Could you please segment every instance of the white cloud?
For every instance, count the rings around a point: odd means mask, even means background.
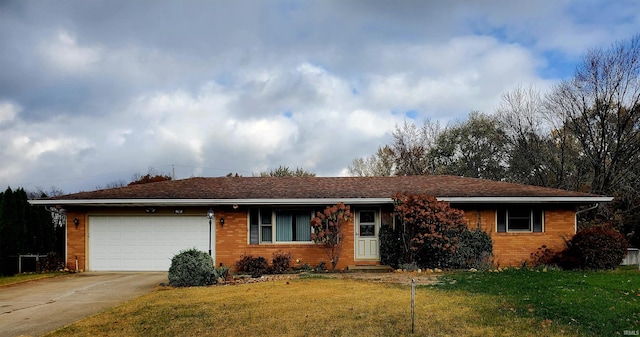
[[[73,73],[82,71],[88,69],[100,60],[101,54],[99,47],[86,47],[78,45],[76,36],[65,30],[59,30],[52,39],[42,43],[41,48],[41,52],[43,56],[54,68]]]
[[[6,9],[0,21],[0,48],[9,58],[0,58],[0,126],[4,135],[0,141],[0,185],[39,181],[63,182],[65,191],[91,188],[148,169],[174,163],[185,167],[179,178],[195,174],[220,175],[236,171],[244,175],[282,165],[301,166],[322,175],[344,175],[352,158],[371,154],[390,139],[389,132],[408,115],[442,121],[465,118],[471,109],[491,113],[505,91],[530,83],[543,90],[555,82],[541,72],[562,73],[585,48],[627,37],[640,23],[639,5],[623,3],[562,1],[521,3],[512,1],[458,2],[430,2],[390,5],[386,2],[314,2],[291,6],[236,1],[225,4],[187,1],[176,4],[157,2],[144,6],[124,6],[120,1],[103,3],[99,0],[85,6],[63,3],[26,3]]]
[[[232,144],[241,151],[245,151],[253,154],[259,157],[263,157],[275,151],[289,147],[295,139],[298,131],[296,126],[289,120],[283,117],[272,119],[262,119],[241,121],[233,119],[229,120],[225,123],[223,132]],[[220,136],[216,138],[222,140]]]
[[[4,102],[0,101],[0,125],[13,121],[21,110],[21,107],[18,106],[14,104],[8,102]]]
[[[392,125],[390,119],[391,113],[386,116],[382,116],[371,111],[363,110],[358,109],[350,113],[346,119],[345,126],[354,129],[357,136],[365,136],[371,138],[378,138],[383,137],[386,133],[390,131]]]

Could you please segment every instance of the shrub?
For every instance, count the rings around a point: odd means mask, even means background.
[[[561,255],[561,252],[557,252],[549,248],[545,245],[540,246],[535,253],[531,253],[531,262],[533,266],[547,266],[558,265],[559,256]]]
[[[200,286],[209,285],[214,283],[213,275],[215,271],[213,259],[206,253],[193,248],[192,249],[184,250],[172,258],[171,265],[169,269],[169,285],[177,287]]]
[[[274,274],[282,274],[286,272],[290,269],[290,265],[292,260],[292,254],[290,253],[277,252],[273,254],[272,263],[272,269]]]
[[[261,276],[268,271],[268,265],[267,260],[263,257],[255,257],[251,255],[243,255],[235,264],[237,271],[245,272],[251,274],[252,277],[256,278]]]
[[[619,266],[627,252],[628,244],[624,236],[616,230],[602,226],[598,226],[578,231],[568,243],[564,253],[565,259],[573,259],[576,263],[572,266],[568,265],[562,267],[569,267],[600,270],[603,269],[614,269]]]
[[[342,249],[344,240],[344,228],[353,220],[349,205],[345,205],[341,202],[333,206],[327,206],[323,212],[317,212],[315,217],[311,220],[311,225],[314,230],[310,237],[313,242],[322,246],[330,260],[331,264],[332,270],[336,269]]]
[[[380,256],[382,264],[390,266],[395,269],[398,269],[399,265],[404,261],[404,255],[402,249],[401,237],[399,231],[394,229],[389,225],[386,224],[381,226],[379,233],[380,245]]]
[[[451,208],[448,202],[438,201],[435,197],[424,194],[412,194],[406,192],[393,195],[395,208],[394,213],[400,220],[398,227],[402,236],[403,252],[407,253],[403,263],[415,263],[422,268],[436,268],[445,267],[457,249],[459,237],[467,229],[464,214],[461,210]]]
[[[455,252],[451,257],[449,263],[449,267],[455,268],[468,269],[473,268],[481,270],[488,269],[491,265],[490,259],[492,255],[492,241],[490,236],[485,232],[479,229],[464,230],[458,237],[458,246]]]
[[[220,266],[219,268],[215,268],[213,274],[212,273],[212,278],[215,283],[219,283],[218,282],[219,279],[226,280],[229,276],[229,268],[228,268],[224,266]]]
[[[41,271],[56,271],[61,270],[65,268],[65,264],[64,260],[62,256],[56,252],[50,252],[45,258],[41,260],[41,264],[40,267]]]

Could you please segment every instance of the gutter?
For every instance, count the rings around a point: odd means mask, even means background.
[[[574,227],[574,232],[577,232],[577,225],[578,221],[577,219],[579,214],[582,213],[593,210],[599,207],[599,203],[594,203],[593,205],[589,207],[575,212]],[[612,197],[611,199],[613,199]]]
[[[335,204],[341,202],[354,205],[392,204],[393,198],[307,198],[251,199],[156,199],[146,198],[144,199],[51,199],[28,200],[29,204],[48,206],[64,205],[69,206],[205,206],[228,205],[320,205]],[[453,203],[475,204],[484,203],[498,203],[502,204],[525,203],[595,203],[612,201],[613,197],[596,196],[592,197],[438,197],[437,200]]]

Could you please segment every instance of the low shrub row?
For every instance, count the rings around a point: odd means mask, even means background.
[[[459,269],[468,269],[473,268],[481,270],[487,269],[491,267],[492,247],[492,241],[489,235],[485,232],[479,229],[464,230],[456,236],[457,245],[453,253],[441,254],[437,257],[438,261],[433,261],[434,256],[430,256],[430,260],[418,254],[419,259],[415,262],[411,262],[405,249],[406,245],[403,244],[403,236],[399,229],[395,229],[388,225],[382,225],[380,231],[380,247],[381,263],[392,267],[396,269],[429,268],[437,267]]]
[[[255,256],[244,254],[235,264],[236,272],[242,272],[250,274],[253,277],[259,277],[265,274],[283,274],[291,271],[295,269],[298,270],[313,270],[308,264],[301,265],[296,268],[292,267],[293,257],[291,253],[277,252],[272,255],[271,265],[264,257],[259,256]],[[314,270],[325,270],[325,263],[321,262]],[[297,259],[296,262],[301,263]]]

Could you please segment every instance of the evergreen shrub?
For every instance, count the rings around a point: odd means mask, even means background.
[[[172,258],[171,265],[169,269],[169,285],[176,287],[204,286],[213,284],[215,280],[214,278],[215,268],[213,259],[206,253],[193,248],[187,250],[183,250]]]
[[[464,230],[458,237],[458,246],[450,260],[448,266],[452,268],[467,269],[474,268],[480,270],[491,268],[492,244],[491,237],[485,232],[480,229]]]
[[[382,264],[390,266],[395,269],[398,269],[400,265],[404,262],[403,246],[401,241],[402,239],[398,230],[395,229],[391,226],[386,224],[381,226],[379,233],[380,245],[380,256]]]

